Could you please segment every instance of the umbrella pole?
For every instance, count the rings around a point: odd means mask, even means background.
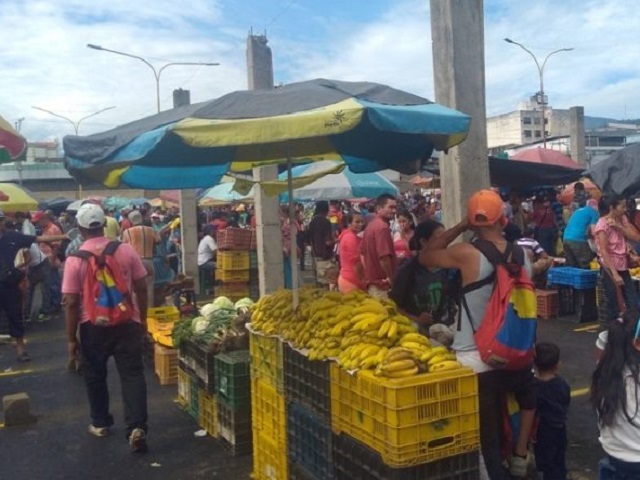
[[[292,281],[293,307],[297,308],[299,301],[299,273],[298,264],[297,241],[296,215],[295,208],[295,204],[293,196],[292,167],[291,156],[287,154],[287,180],[288,194],[289,212],[290,226],[291,246],[290,261],[291,265]]]

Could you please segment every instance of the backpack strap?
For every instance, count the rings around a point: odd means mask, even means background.
[[[476,239],[472,244],[479,252],[487,258],[494,268],[493,272],[486,277],[477,281],[471,283],[461,288],[460,303],[466,314],[474,334],[475,332],[472,321],[471,311],[466,300],[466,294],[494,283],[496,279],[498,265],[503,265],[510,273],[515,274],[515,270],[524,264],[524,249],[512,242],[508,242],[504,252],[500,252],[493,242],[481,239]],[[461,322],[462,312],[459,308],[458,332],[461,330]]]

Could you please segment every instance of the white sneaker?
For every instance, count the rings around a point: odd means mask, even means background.
[[[509,459],[509,473],[514,476],[519,477],[524,477],[527,475],[529,467],[532,463],[532,457],[530,453],[531,452],[527,452],[527,457],[523,458],[512,454]]]
[[[109,427],[97,427],[91,424],[90,424],[88,428],[88,432],[93,435],[99,437],[105,437],[109,435],[110,431]]]
[[[146,435],[143,429],[139,428],[134,428],[129,437],[129,442],[131,449],[132,453],[143,453],[147,452],[148,447],[146,441]]]

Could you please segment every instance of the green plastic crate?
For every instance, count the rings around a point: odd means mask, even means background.
[[[235,411],[250,406],[251,397],[250,390],[251,381],[250,372],[250,366],[251,358],[248,350],[243,350],[216,355],[214,362],[214,367],[216,388],[216,394],[220,403]]]

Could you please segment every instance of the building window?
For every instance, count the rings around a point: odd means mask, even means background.
[[[529,117],[523,117],[523,124],[528,125],[529,125],[533,122],[531,122],[531,118]]]
[[[541,121],[540,123],[540,119],[541,118],[537,117],[535,118],[534,119],[534,124],[536,125],[540,125]]]
[[[541,131],[537,130],[534,132],[535,138],[541,138],[542,134],[541,136]]]
[[[532,138],[532,131],[530,130],[524,130],[524,137],[527,138]]]

